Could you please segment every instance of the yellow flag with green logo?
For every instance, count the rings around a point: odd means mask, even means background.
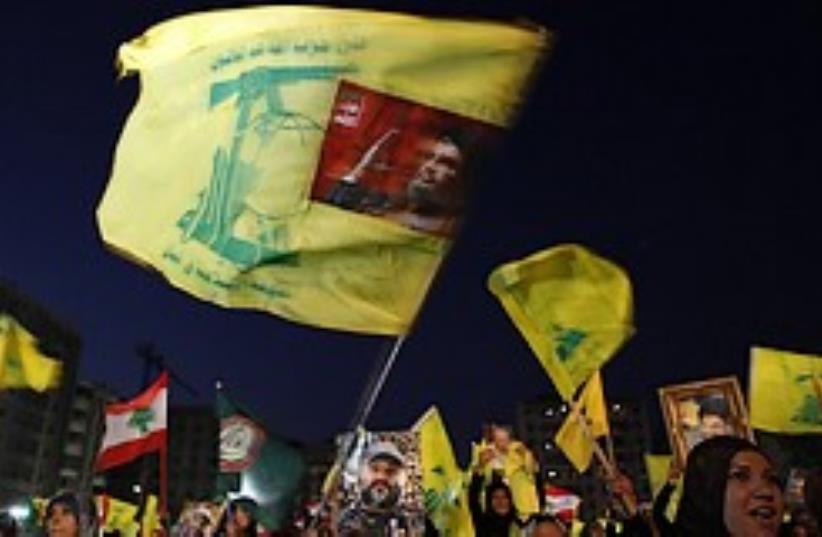
[[[465,483],[465,474],[458,466],[447,431],[437,408],[432,406],[414,425],[413,430],[418,432],[420,440],[420,452],[424,503],[427,515],[442,536],[462,536],[469,537],[475,535],[467,499]]]
[[[12,317],[7,314],[0,313],[0,389],[26,388],[41,392],[59,385],[62,371],[62,365],[60,361],[45,355],[39,350],[37,339]]]
[[[503,24],[436,19],[363,11],[311,7],[277,6],[194,14],[161,23],[119,49],[122,73],[140,73],[141,93],[118,142],[110,181],[96,213],[102,238],[112,249],[159,271],[171,284],[205,300],[225,306],[260,309],[310,325],[365,333],[398,334],[407,332],[459,224],[471,172],[513,119],[548,40],[544,31]]]
[[[125,536],[135,537],[139,534],[140,526],[136,519],[139,509],[138,505],[117,499],[110,496],[105,495],[98,497],[98,501],[102,504],[100,510],[102,513],[101,525],[104,532],[118,532]]]
[[[555,435],[554,441],[568,459],[580,473],[585,472],[590,465],[593,455],[595,439],[609,434],[609,428],[606,405],[600,373],[596,372],[589,380],[560,428]]]
[[[753,347],[751,354],[749,393],[750,419],[752,428],[775,433],[798,434],[822,434],[822,357],[759,347]]]
[[[552,380],[558,392],[565,400],[570,401],[576,389],[616,353],[621,346],[634,333],[632,288],[627,274],[619,266],[579,245],[569,244],[554,247],[535,254],[523,260],[502,265],[493,271],[488,280],[489,289],[501,302],[504,308],[524,337]]]

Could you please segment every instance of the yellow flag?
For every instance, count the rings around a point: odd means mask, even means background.
[[[595,438],[609,435],[607,411],[600,374],[596,372],[588,382],[555,436],[555,442],[562,450],[568,459],[580,473],[586,471],[590,465],[593,454]],[[581,420],[586,420],[587,427],[582,425]]]
[[[141,537],[153,537],[155,530],[160,529],[160,522],[157,509],[158,504],[158,500],[157,496],[152,494],[147,497],[145,506],[141,522]]]
[[[442,536],[462,536],[469,537],[475,535],[467,499],[464,473],[458,466],[449,437],[441,417],[436,407],[431,407],[417,422],[412,429],[419,433],[421,465],[425,507],[428,516]]]
[[[799,434],[822,434],[822,357],[795,353],[766,348],[754,347],[751,355],[749,393],[750,419],[753,428],[776,433]]]
[[[101,524],[103,531],[110,532],[120,532],[123,536],[136,537],[139,530],[139,524],[135,519],[138,513],[139,509],[137,505],[108,496],[101,496],[100,499],[102,506],[103,519]]]
[[[0,314],[0,389],[7,388],[27,388],[40,392],[59,385],[62,369],[62,365],[60,361],[47,356],[39,350],[36,338],[13,318],[6,314]]]
[[[661,455],[645,453],[644,460],[651,490],[652,496],[656,496],[668,480],[669,473],[672,460],[672,456],[668,454]]]
[[[564,400],[571,400],[576,389],[608,360],[634,332],[632,321],[632,293],[630,279],[621,268],[581,246],[570,244],[550,248],[520,261],[503,265],[494,270],[488,281],[489,288],[497,297],[549,375]]]
[[[545,32],[515,26],[314,7],[277,6],[194,14],[160,24],[120,48],[119,61],[124,73],[140,73],[141,94],[118,143],[111,179],[96,214],[103,239],[113,249],[161,272],[172,284],[204,300],[226,306],[260,309],[311,325],[365,333],[398,334],[407,332],[452,238],[462,209],[470,169],[512,119],[548,39]]]

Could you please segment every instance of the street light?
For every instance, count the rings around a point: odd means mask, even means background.
[[[25,505],[13,505],[8,510],[9,515],[17,521],[19,522],[28,519],[31,513],[30,507]]]

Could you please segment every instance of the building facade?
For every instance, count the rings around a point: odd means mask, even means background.
[[[169,446],[168,479],[169,508],[171,513],[178,513],[186,500],[209,500],[214,497],[218,463],[219,424],[213,406],[176,406],[169,409]]]
[[[82,494],[91,494],[95,487],[99,488],[105,485],[103,476],[94,474],[94,465],[105,428],[105,405],[117,399],[113,392],[104,386],[79,379],[73,393],[59,472],[60,488],[74,490]]]
[[[568,404],[557,399],[543,398],[518,404],[516,434],[538,458],[543,479],[547,483],[573,491],[584,500],[579,515],[584,521],[603,515],[609,507],[609,496],[605,488],[601,467],[594,461],[586,473],[580,474],[566,458],[554,442],[554,437],[567,416],[570,409]],[[641,403],[629,400],[610,401],[608,406],[611,434],[610,442],[601,442],[605,451],[612,451],[620,470],[630,478],[634,484],[640,501],[651,501],[647,473],[643,457],[650,445],[650,432],[648,418]]]

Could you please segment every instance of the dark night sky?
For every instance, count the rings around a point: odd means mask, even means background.
[[[480,180],[470,217],[371,418],[372,428],[407,427],[429,404],[437,402],[462,452],[485,418],[512,419],[516,401],[549,393],[551,384],[485,286],[485,277],[494,266],[560,242],[579,241],[627,267],[635,286],[637,335],[605,369],[606,394],[641,397],[654,407],[656,385],[738,373],[745,387],[748,347],[755,342],[822,354],[820,190],[820,8],[816,0],[718,7],[711,4],[618,1],[540,0],[506,2],[383,1],[339,4],[447,15],[534,20],[556,31],[556,47],[508,144]],[[162,19],[192,11],[243,5],[239,2],[116,0],[91,4],[50,1],[3,6],[1,107],[3,145],[0,276],[74,326],[84,340],[81,376],[109,384],[124,395],[136,393],[143,375],[133,344],[150,339],[200,392],[198,402],[210,402],[212,380],[221,376],[236,395],[283,435],[312,442],[329,436],[348,424],[372,365],[385,340],[299,326],[263,313],[222,309],[182,294],[157,277],[103,250],[93,215],[107,180],[113,147],[138,89],[136,79],[116,82],[113,64],[116,47]],[[191,402],[177,391],[176,402]]]

